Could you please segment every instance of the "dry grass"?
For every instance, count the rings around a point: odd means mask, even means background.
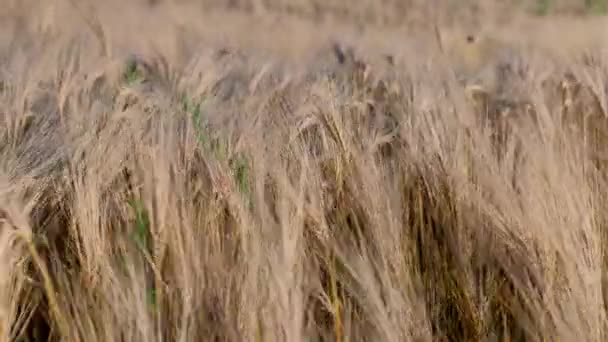
[[[134,1],[128,4],[66,1],[1,1],[0,25],[0,341],[392,341],[605,340],[608,327],[606,313],[608,207],[607,120],[608,57],[593,37],[603,36],[604,19],[556,17],[533,19],[513,9],[420,2],[387,1],[383,6],[362,0],[346,7],[345,1],[234,1],[229,7],[214,1]]]

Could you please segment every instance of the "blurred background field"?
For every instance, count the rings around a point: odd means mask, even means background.
[[[600,0],[424,0],[136,0],[130,1],[0,0],[0,341],[605,341],[608,333],[608,207],[604,198],[608,187],[608,54],[608,1]]]

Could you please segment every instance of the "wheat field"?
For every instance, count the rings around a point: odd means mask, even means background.
[[[342,0],[192,0],[74,1],[0,0],[0,341],[605,341],[608,337],[608,201],[608,60],[606,35],[608,19],[596,14],[602,1],[502,1]]]

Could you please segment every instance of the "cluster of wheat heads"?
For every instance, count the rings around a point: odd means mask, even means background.
[[[526,90],[514,99],[494,88],[466,88],[454,72],[453,61],[438,49],[410,49],[402,55],[369,57],[339,45],[327,48],[327,67],[317,68],[316,60],[295,70],[288,64],[268,64],[253,53],[208,47],[191,53],[182,64],[164,55],[110,56],[111,41],[99,52],[90,36],[46,42],[23,33],[0,57],[0,332],[2,340],[101,341],[207,340],[260,341],[369,340],[373,341],[446,340],[604,340],[606,328],[604,297],[606,213],[606,102],[604,85],[608,79],[608,58],[598,49],[566,64],[524,50],[516,61],[496,61],[498,82],[508,77],[508,87]]]

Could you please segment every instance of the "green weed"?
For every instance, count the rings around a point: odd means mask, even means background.
[[[155,288],[149,288],[147,292],[147,302],[149,306],[153,309],[157,308],[156,307],[157,301],[157,293]]]
[[[251,197],[250,170],[248,158],[242,153],[238,153],[231,155],[229,140],[220,136],[212,137],[210,133],[206,130],[207,125],[206,116],[203,109],[204,100],[197,101],[190,99],[185,95],[181,99],[182,109],[190,115],[196,132],[196,136],[200,146],[206,153],[219,161],[227,163],[231,170],[232,175],[239,191],[245,198],[248,206],[252,205]]]
[[[536,0],[536,5],[534,9],[535,14],[541,16],[545,16],[545,15],[549,14],[551,8],[552,0]]]
[[[246,201],[247,206],[250,207],[253,205],[252,198],[252,194],[250,180],[250,171],[248,159],[242,154],[238,154],[229,162],[232,172],[233,176],[237,185],[239,191],[244,197]]]
[[[138,67],[136,62],[134,61],[129,61],[127,64],[123,77],[125,84],[129,85],[129,86],[140,82],[144,79],[144,75]]]
[[[603,15],[608,13],[608,0],[585,0],[586,11],[590,14]]]
[[[129,203],[130,207],[134,210],[135,216],[135,229],[132,231],[131,236],[132,239],[142,251],[150,252],[149,235],[149,227],[150,223],[148,214],[142,202],[137,200],[131,200]]]
[[[148,212],[143,204],[140,200],[132,199],[129,204],[135,214],[134,229],[131,233],[131,238],[135,243],[139,249],[145,256],[152,256],[152,248],[150,238],[150,221]],[[146,301],[151,310],[156,310],[157,296],[157,290],[153,283],[149,283],[145,290],[146,294]],[[121,259],[125,264],[128,260],[123,256]]]
[[[186,95],[182,95],[181,104],[182,110],[191,115],[192,122],[196,133],[196,135],[199,145],[205,149],[209,149],[211,144],[209,136],[205,130],[207,126],[206,116],[203,111],[203,107],[204,101],[202,100],[196,101],[187,97]]]

